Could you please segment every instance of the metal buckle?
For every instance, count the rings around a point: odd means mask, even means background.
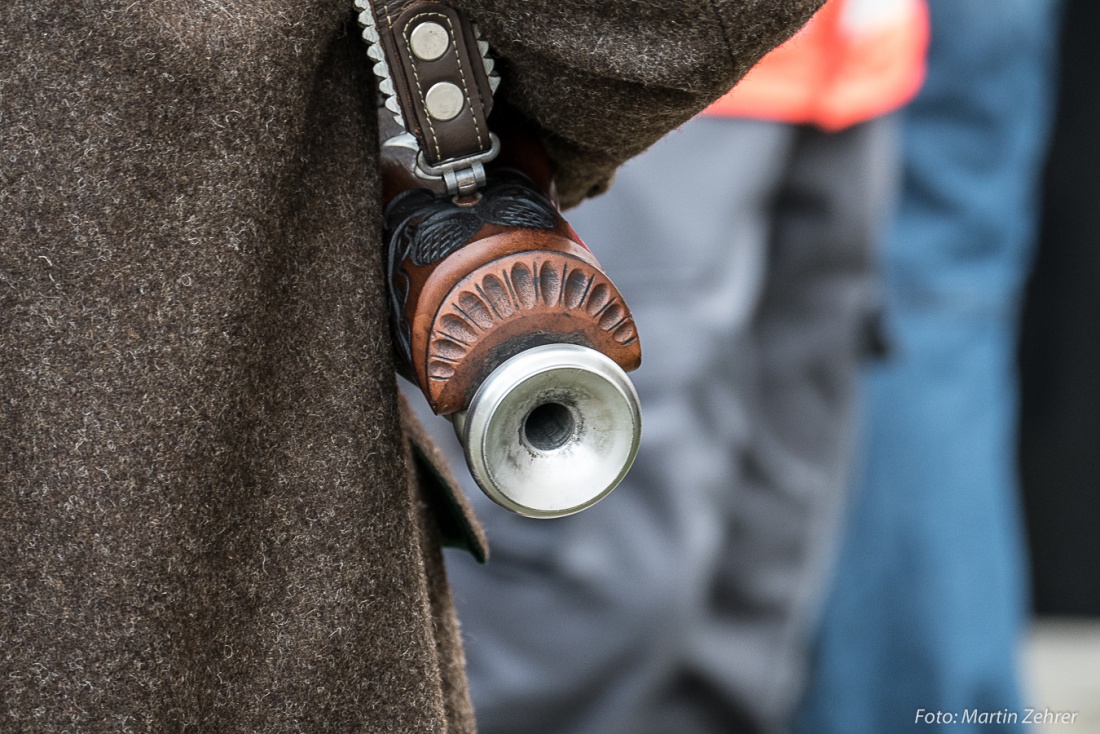
[[[428,179],[442,180],[450,194],[454,196],[468,196],[474,193],[486,183],[484,164],[494,159],[500,152],[500,140],[495,134],[490,133],[491,145],[489,150],[469,156],[445,161],[433,166],[426,161],[422,150],[417,153],[417,174]]]

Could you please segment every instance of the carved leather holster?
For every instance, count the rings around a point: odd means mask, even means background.
[[[553,343],[567,343],[590,347],[610,357],[627,372],[638,367],[641,356],[637,332],[627,306],[590,251],[573,232],[549,198],[535,190],[527,176],[512,170],[493,171],[478,203],[457,207],[450,197],[434,195],[423,189],[408,189],[392,201],[386,210],[386,227],[389,239],[394,322],[397,341],[434,412],[442,415],[464,409],[485,377],[504,361],[530,347]]]
[[[385,233],[394,337],[409,376],[417,383],[438,415],[466,409],[482,381],[500,364],[528,348],[563,342],[588,347],[607,355],[626,372],[639,367],[641,346],[629,309],[592,254],[560,214],[554,198],[551,167],[542,148],[517,116],[490,112],[497,79],[487,45],[456,10],[439,3],[356,0],[365,11],[360,17],[383,95],[380,111]]]

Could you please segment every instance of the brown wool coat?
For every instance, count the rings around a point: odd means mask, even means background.
[[[431,467],[431,451],[398,406],[383,293],[372,81],[348,0],[5,0],[0,3],[0,732],[470,732],[473,728],[458,637],[441,565],[440,537],[484,554],[484,541]],[[697,111],[807,18],[821,0],[455,0],[476,19],[499,53],[511,102],[540,125],[556,161],[566,203],[603,189],[615,167]]]

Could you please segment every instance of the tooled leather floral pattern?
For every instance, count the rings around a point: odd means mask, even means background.
[[[418,267],[428,266],[440,261],[469,241],[485,224],[528,229],[553,229],[558,225],[557,209],[551,201],[535,189],[528,178],[516,171],[504,170],[494,173],[478,202],[471,206],[457,206],[449,195],[437,195],[426,189],[411,189],[396,196],[386,209],[384,217],[385,230],[388,234],[388,268],[390,275],[391,310],[395,318],[396,336],[404,357],[411,362],[411,343],[410,328],[405,316],[409,279],[403,265],[407,261]]]

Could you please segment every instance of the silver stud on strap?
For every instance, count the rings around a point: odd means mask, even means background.
[[[429,89],[425,96],[425,104],[429,115],[433,118],[440,121],[447,121],[456,118],[465,106],[465,96],[460,88],[451,82],[438,82]]]
[[[438,23],[428,21],[419,24],[412,31],[409,38],[409,43],[413,54],[418,58],[424,61],[433,61],[442,57],[447,51],[450,45],[450,37],[446,29]]]

